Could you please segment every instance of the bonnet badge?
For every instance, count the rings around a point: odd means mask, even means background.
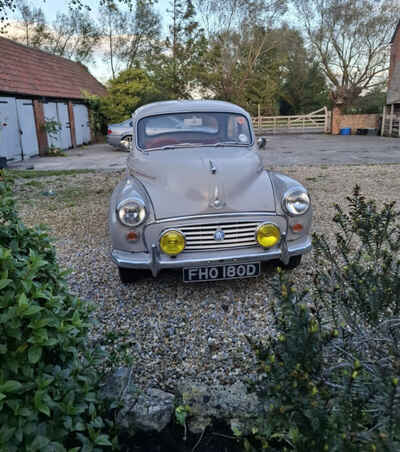
[[[224,231],[220,228],[218,228],[215,233],[214,236],[215,241],[223,241],[225,237]]]

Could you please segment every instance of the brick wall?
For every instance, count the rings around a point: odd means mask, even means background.
[[[379,115],[375,114],[355,114],[353,115],[342,115],[340,118],[340,128],[350,127],[352,130],[352,134],[356,134],[358,128],[362,128],[366,129],[370,128],[374,129],[378,127],[378,121]]]
[[[391,45],[390,62],[389,77],[388,82],[390,85],[390,83],[395,66],[396,62],[400,60],[400,27],[397,27],[394,39]]]
[[[356,134],[358,128],[369,129],[373,129],[378,128],[379,120],[379,114],[363,114],[345,115],[341,114],[341,110],[337,107],[333,109],[332,116],[332,134],[336,135],[340,133],[340,129],[345,128],[351,128],[352,134]]]

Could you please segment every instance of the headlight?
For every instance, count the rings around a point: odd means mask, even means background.
[[[256,239],[259,244],[264,248],[269,248],[277,244],[280,240],[280,231],[278,227],[270,223],[264,223],[259,226],[256,231]]]
[[[297,188],[288,191],[284,196],[282,202],[282,206],[285,211],[290,215],[300,215],[306,213],[310,206],[310,199],[308,195],[304,190]]]
[[[165,254],[173,256],[177,255],[183,251],[185,247],[185,237],[180,231],[176,230],[167,230],[161,235],[160,240],[160,248]]]
[[[117,208],[117,215],[121,223],[126,226],[131,227],[135,227],[141,224],[145,219],[147,215],[146,209],[142,201],[135,199],[128,199],[120,203]]]

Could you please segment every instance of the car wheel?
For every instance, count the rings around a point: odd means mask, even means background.
[[[118,270],[119,270],[119,274],[120,280],[123,284],[133,283],[137,280],[138,274],[137,276],[137,271],[133,269],[119,267]]]
[[[295,255],[297,256],[292,256],[289,260],[288,264],[282,264],[283,268],[289,270],[294,269],[300,265],[302,257],[302,255]]]

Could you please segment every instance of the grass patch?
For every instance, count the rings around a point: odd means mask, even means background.
[[[44,187],[44,184],[42,182],[35,180],[31,180],[25,183],[24,182],[25,186],[27,186],[36,188],[40,188],[39,189]]]
[[[90,173],[94,173],[95,170],[84,169],[78,170],[44,170],[38,171],[40,170],[15,170],[9,169],[11,170],[7,170],[8,175],[15,179],[21,178],[22,179],[32,179],[45,177],[58,176],[64,176],[81,174]]]

